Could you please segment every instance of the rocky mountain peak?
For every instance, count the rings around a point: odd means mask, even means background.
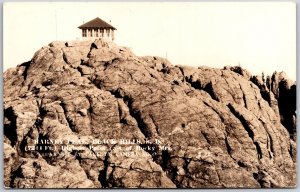
[[[296,85],[289,81],[283,73],[274,73],[271,77],[253,76],[243,68],[226,66],[222,69],[206,67],[195,68],[184,66],[175,66],[163,58],[150,56],[138,57],[129,49],[101,39],[90,41],[53,42],[37,51],[31,60],[4,72],[4,134],[5,186],[15,188],[108,188],[112,187],[133,188],[139,187],[154,188],[227,188],[294,187],[296,183]],[[35,150],[28,150],[29,145]],[[100,148],[96,151],[95,144]]]

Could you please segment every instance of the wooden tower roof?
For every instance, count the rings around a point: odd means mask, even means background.
[[[116,28],[109,24],[104,21],[98,17],[88,22],[83,24],[78,27],[80,29],[89,29],[94,28],[92,29],[98,28],[111,29],[116,30]]]

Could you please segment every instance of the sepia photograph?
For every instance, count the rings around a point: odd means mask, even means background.
[[[4,188],[16,189],[25,188],[46,189],[93,188],[120,189],[142,188],[161,189],[185,188],[190,189],[243,188],[293,188],[297,187],[296,166],[297,158],[296,109],[296,3],[291,1],[258,2],[227,2],[214,1],[204,2],[4,2],[3,7],[3,133]]]

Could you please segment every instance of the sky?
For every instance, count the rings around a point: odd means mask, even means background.
[[[259,75],[263,72],[267,75],[277,71],[285,71],[290,79],[296,80],[296,5],[292,2],[175,2],[142,3],[132,2],[97,3],[93,2],[61,3],[56,2],[40,3],[5,3],[3,7],[3,65],[4,70],[30,60],[37,50],[55,40],[63,41],[80,39],[81,33],[78,26],[95,18],[99,17],[117,28],[115,35],[115,43],[121,46],[130,47],[136,55],[143,56],[148,55],[166,57],[173,65],[205,66],[222,68],[227,65],[239,65],[248,70],[255,75]]]

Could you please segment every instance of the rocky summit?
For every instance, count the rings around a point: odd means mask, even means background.
[[[265,188],[296,187],[296,83],[288,80],[284,72],[276,72],[270,76],[253,76],[246,70],[239,66],[222,68],[175,66],[162,58],[150,56],[141,57],[134,55],[129,48],[116,46],[113,42],[98,39],[86,41],[53,42],[37,51],[31,60],[21,64],[4,72],[4,182],[6,187],[15,188]]]

